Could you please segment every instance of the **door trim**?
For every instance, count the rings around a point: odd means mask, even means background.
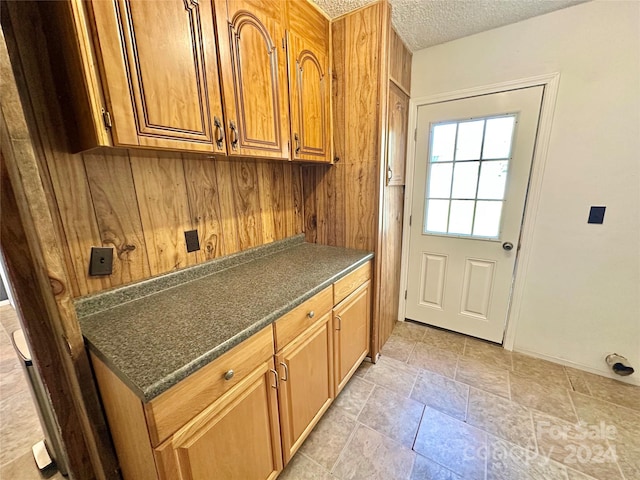
[[[524,216],[520,234],[520,250],[517,257],[512,292],[507,317],[503,345],[506,350],[513,350],[519,317],[525,280],[531,253],[531,247],[536,220],[544,171],[549,147],[553,117],[560,80],[560,72],[553,73],[513,80],[410,99],[406,168],[406,172],[414,173],[416,140],[412,134],[417,126],[417,108],[422,106],[484,95],[537,86],[544,86],[544,90],[535,145]],[[411,214],[411,208],[405,208],[403,221],[400,296],[398,319],[404,321],[406,310],[406,301],[404,293],[407,289],[409,254],[409,218]],[[413,182],[407,181],[405,185],[405,205],[411,205]]]

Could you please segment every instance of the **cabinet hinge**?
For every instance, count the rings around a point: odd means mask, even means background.
[[[105,128],[110,129],[112,128],[112,121],[110,112],[104,109],[103,108],[102,113],[103,120],[105,127]]]
[[[286,39],[282,38],[282,48],[285,49],[285,40]]]
[[[405,290],[404,295],[405,301],[407,298],[407,290]]]
[[[417,129],[418,128],[414,129],[414,141],[417,141]]]
[[[413,225],[412,224],[412,215],[410,215],[409,222],[409,226]]]

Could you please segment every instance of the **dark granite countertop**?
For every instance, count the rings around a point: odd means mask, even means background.
[[[92,351],[100,358],[146,403],[174,385],[362,264],[373,256],[369,252],[304,243],[302,235],[143,282],[81,299],[76,302],[82,332]]]

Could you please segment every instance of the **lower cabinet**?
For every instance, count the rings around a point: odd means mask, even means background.
[[[319,320],[276,354],[276,360],[280,377],[279,389],[278,393],[283,453],[285,466],[289,461],[306,437],[330,405],[334,397],[333,374],[333,356],[331,322],[331,312],[327,311]]]
[[[342,390],[357,368],[368,354],[370,341],[370,322],[371,294],[370,281],[368,280],[338,304],[333,310],[334,345],[335,351],[335,384],[336,396]]]
[[[371,294],[370,289],[371,261],[320,292],[246,340],[149,402],[142,402],[102,360],[91,354],[93,366],[124,480],[198,480],[273,479],[277,477],[356,370],[369,351]]]
[[[254,371],[231,392],[219,399],[175,433],[171,438],[155,450],[159,476],[164,479],[202,480],[214,478],[219,479],[275,479],[282,469],[282,461],[276,389],[277,376],[275,372],[273,360],[269,360]]]

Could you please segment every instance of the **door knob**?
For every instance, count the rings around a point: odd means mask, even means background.
[[[514,245],[510,242],[505,242],[502,244],[502,248],[507,251],[511,251],[513,249]]]

